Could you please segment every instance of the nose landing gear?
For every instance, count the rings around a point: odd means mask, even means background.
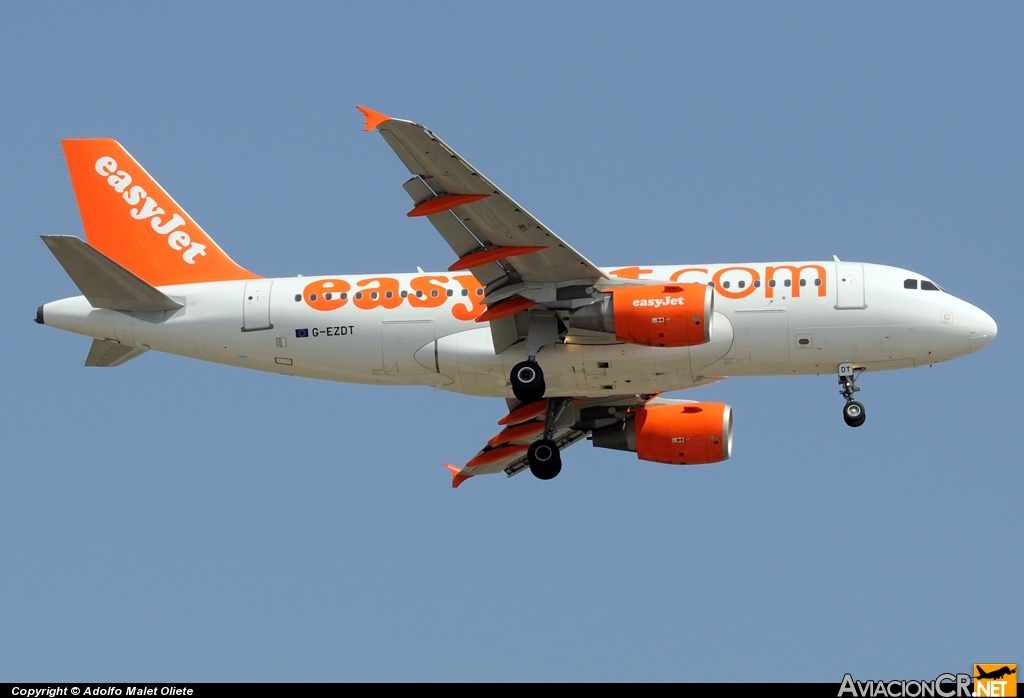
[[[846,401],[843,411],[843,417],[846,424],[851,427],[858,427],[864,424],[866,417],[864,405],[853,399],[853,395],[861,389],[855,385],[858,376],[866,369],[862,367],[854,368],[852,363],[841,363],[839,367],[839,383],[841,387],[840,394]]]

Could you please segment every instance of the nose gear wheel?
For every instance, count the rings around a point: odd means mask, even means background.
[[[848,364],[840,367],[839,383],[841,387],[840,394],[846,401],[843,410],[843,418],[846,424],[851,427],[858,427],[864,424],[866,417],[866,412],[863,404],[853,399],[854,394],[862,390],[854,384],[864,368],[853,368]]]
[[[863,406],[860,402],[851,400],[843,407],[843,414],[844,420],[848,426],[854,427],[858,427],[862,425],[867,417]]]

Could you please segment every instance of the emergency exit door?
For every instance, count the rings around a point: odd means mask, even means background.
[[[863,265],[838,263],[836,267],[836,276],[837,296],[836,309],[866,309],[865,298]]]
[[[272,281],[266,280],[256,280],[245,283],[243,302],[243,321],[242,332],[264,330],[273,328],[270,318],[270,300]]]

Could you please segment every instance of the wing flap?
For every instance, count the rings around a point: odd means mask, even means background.
[[[528,318],[526,312],[520,312],[513,315],[500,318],[489,322],[495,354],[501,354],[504,350],[525,339],[528,333]]]

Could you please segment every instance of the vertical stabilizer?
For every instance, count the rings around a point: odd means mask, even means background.
[[[111,139],[63,140],[64,150],[89,245],[150,284],[156,286],[213,281],[261,278],[236,264],[203,230],[117,142]]]

